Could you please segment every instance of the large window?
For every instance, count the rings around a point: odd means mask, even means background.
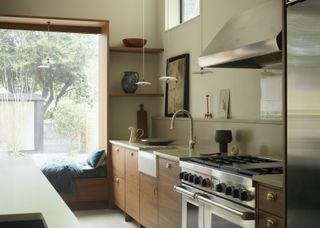
[[[52,153],[86,152],[99,146],[99,92],[98,35],[92,34],[12,30],[0,29],[0,150],[15,151],[26,151]]]
[[[167,30],[192,19],[200,15],[200,0],[165,0],[166,23],[166,30]]]

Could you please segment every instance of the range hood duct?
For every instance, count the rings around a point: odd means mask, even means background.
[[[270,0],[254,8],[246,11],[229,19],[229,20],[210,43],[198,59],[200,67],[204,68],[208,67],[235,68],[273,68],[270,66],[277,66],[278,69],[282,62],[282,55],[281,51],[282,47],[282,0]]]

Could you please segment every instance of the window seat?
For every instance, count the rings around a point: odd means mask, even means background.
[[[83,171],[80,175],[73,179],[73,184],[75,189],[75,193],[68,193],[58,192],[63,199],[68,205],[72,209],[92,209],[105,208],[109,206],[109,194],[111,191],[111,183],[108,179],[107,172],[107,168],[105,164],[96,168],[93,168],[88,165],[84,165],[82,169]],[[37,165],[39,167],[51,160],[58,159],[69,159],[76,162],[81,164],[85,163],[88,156],[88,154],[81,154],[73,156],[67,154],[59,153],[55,153],[51,154],[35,154],[31,155],[31,157]]]

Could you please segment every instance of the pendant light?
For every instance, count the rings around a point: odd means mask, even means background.
[[[46,47],[47,45],[46,49],[47,47],[47,56],[46,58],[42,60],[42,64],[37,67],[41,69],[42,68],[46,69],[44,68],[50,68],[50,67],[54,62],[50,59],[49,54],[49,41],[50,25],[50,21],[48,21],[47,24],[47,42]]]
[[[170,47],[170,38],[169,40],[170,31],[168,31],[169,29],[169,24],[170,20],[169,22],[170,17],[169,6],[169,0],[167,0],[166,3],[167,19],[168,24],[166,25],[168,26],[167,29],[168,29],[167,31],[167,35],[168,39],[167,37],[168,48],[166,49],[170,50],[169,45]],[[178,79],[174,76],[169,75],[167,71],[166,74],[166,75],[159,77],[159,80],[168,83],[171,81],[177,81]],[[169,62],[168,58],[167,61],[167,67],[169,63]]]
[[[200,15],[201,13],[200,17],[201,21],[200,22],[201,26],[200,24],[200,35],[201,41],[200,39],[200,44],[201,54],[203,51],[203,1],[200,1],[200,10],[201,8]],[[193,71],[192,74],[204,75],[205,74],[210,74],[213,72],[210,70],[206,69],[205,70],[202,66],[199,71]]]
[[[142,64],[142,81],[137,82],[136,85],[141,86],[147,86],[152,84],[151,82],[145,81],[145,68],[144,70],[145,66],[145,45],[143,45],[142,50],[142,58],[143,56]],[[144,40],[145,36],[145,28],[144,19],[145,21],[144,13],[145,3],[144,5],[144,0],[142,0],[142,21],[143,21],[142,23],[143,35],[142,35]]]

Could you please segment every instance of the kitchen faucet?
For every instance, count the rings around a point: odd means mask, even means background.
[[[184,113],[189,117],[190,121],[190,134],[189,145],[189,149],[194,149],[194,145],[196,144],[196,137],[194,136],[193,123],[193,119],[191,115],[187,110],[181,109],[177,111],[176,111],[172,117],[171,122],[170,129],[173,129],[174,127],[175,120],[178,114],[180,113]]]

